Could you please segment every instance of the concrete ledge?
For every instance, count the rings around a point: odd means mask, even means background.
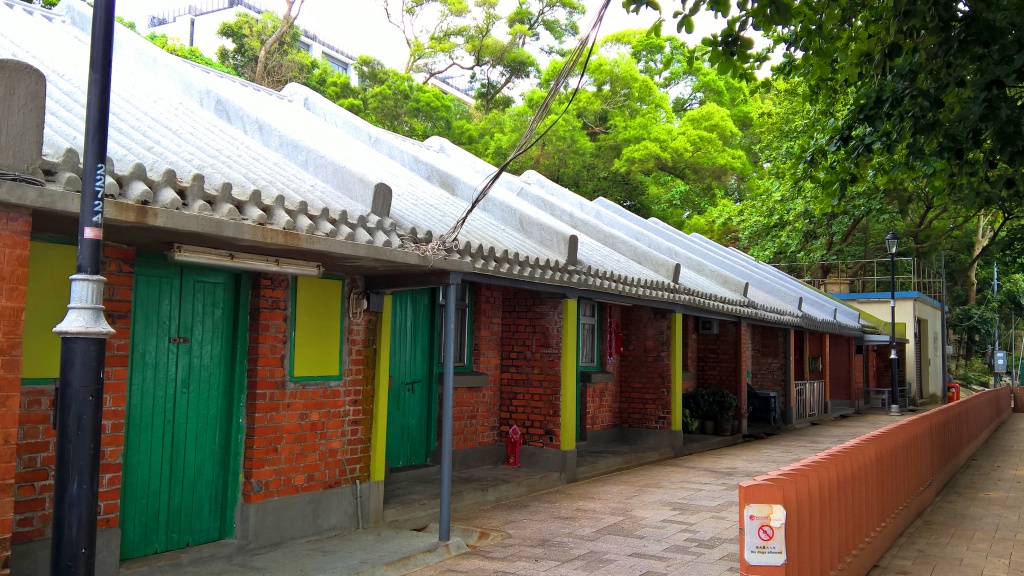
[[[236,538],[244,543],[249,548],[259,548],[298,539],[334,534],[358,528],[356,485],[347,485],[335,489],[282,498],[251,504],[242,503],[236,514]],[[361,484],[362,519],[365,527],[378,513],[372,507],[383,501],[383,488],[376,486]]]
[[[576,480],[577,450],[561,450],[550,448],[542,448],[524,445],[521,449],[521,465],[524,467],[565,474],[566,482],[572,482]]]
[[[11,576],[38,576],[50,574],[50,558],[51,538],[46,538],[19,544],[14,544],[11,548]],[[97,530],[97,542],[95,576],[118,576],[120,560],[120,528],[107,528]]]
[[[486,373],[474,371],[455,371],[453,379],[453,388],[481,387],[489,385],[489,377]],[[443,374],[437,374],[437,380],[438,390],[443,384]]]
[[[584,384],[593,384],[614,382],[614,374],[610,372],[600,371],[580,371],[580,382]]]
[[[684,456],[726,447],[742,443],[744,441],[742,433],[731,436],[701,435],[686,435],[686,438],[680,456]]]
[[[486,466],[491,466],[501,464],[505,462],[506,449],[504,444],[494,444],[478,447],[452,451],[452,466],[454,471],[464,470]],[[434,461],[439,461],[439,458],[435,458]]]

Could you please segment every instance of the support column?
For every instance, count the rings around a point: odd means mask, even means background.
[[[831,360],[830,355],[831,335],[827,333],[822,335],[823,341],[822,350],[822,365],[824,384],[824,390],[825,412],[831,414]]]
[[[683,378],[684,364],[685,360],[683,356],[684,321],[682,313],[673,313],[671,317],[670,328],[671,335],[670,350],[671,381],[670,386],[671,409],[670,440],[673,451],[676,455],[683,455],[684,434],[682,412]]]
[[[560,448],[562,452],[563,469],[567,482],[575,482],[576,476],[577,409],[577,389],[579,384],[578,365],[578,299],[565,299],[562,306],[561,380],[560,407]]]
[[[789,329],[786,339],[786,375],[787,387],[785,417],[785,422],[792,425],[795,421],[795,371],[796,367],[795,356],[795,351],[796,341],[794,329]]]
[[[851,374],[850,385],[850,389],[851,407],[858,411],[863,394],[861,390],[859,396],[856,383],[855,371],[858,369],[856,361],[856,342],[853,337],[847,338],[849,349],[849,364],[848,368]],[[866,386],[866,378],[862,377],[862,381]],[[860,368],[863,374],[864,367],[862,365]]]
[[[740,319],[737,337],[738,342],[737,357],[737,379],[738,391],[737,395],[738,405],[736,417],[740,424],[739,432],[745,434],[747,430],[747,387],[750,381],[751,371],[751,360],[752,348],[751,343],[752,331],[748,323]]]
[[[373,404],[374,408],[372,418],[371,439],[370,482],[383,482],[385,477],[386,443],[390,379],[390,364],[392,317],[392,294],[385,294],[377,329],[375,378]]]
[[[443,308],[443,336],[442,341],[443,371],[440,451],[441,461],[440,465],[441,479],[439,523],[439,542],[450,542],[451,517],[452,456],[453,450],[453,405],[455,318],[456,284],[450,283],[443,286],[445,301]]]
[[[683,431],[682,414],[682,390],[683,368],[683,318],[681,313],[673,313],[671,317],[671,361],[671,431]]]

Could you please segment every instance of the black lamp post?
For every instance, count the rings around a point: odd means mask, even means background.
[[[890,301],[891,317],[890,343],[891,347],[891,388],[892,400],[889,414],[893,416],[900,416],[898,373],[898,357],[896,349],[896,314],[895,255],[898,243],[898,237],[894,231],[890,231],[885,240],[890,259],[891,285],[891,297]]]

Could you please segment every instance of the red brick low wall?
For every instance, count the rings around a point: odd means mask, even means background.
[[[744,508],[751,504],[781,504],[787,511],[785,534],[788,561],[781,567],[751,566],[744,555],[744,534],[740,534],[740,573],[764,576],[842,574],[867,574],[898,537],[927,507],[950,478],[1010,414],[1010,388],[1006,387],[980,393],[962,400],[898,422],[802,461],[739,485],[739,522],[744,526]]]

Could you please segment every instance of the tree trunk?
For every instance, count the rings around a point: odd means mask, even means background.
[[[967,301],[972,304],[976,302],[978,285],[976,273],[980,254],[992,237],[992,232],[991,228],[988,224],[990,217],[985,211],[981,211],[978,216],[976,226],[975,236],[972,248],[971,257],[967,268],[965,272],[967,287]]]
[[[291,29],[301,10],[304,0],[285,0],[286,5],[282,15],[281,25],[275,33],[261,46],[257,61],[256,70],[254,76],[254,81],[262,86],[268,86],[266,74],[266,63],[268,55],[271,49],[279,43],[282,39]],[[295,13],[291,14],[294,7]]]

